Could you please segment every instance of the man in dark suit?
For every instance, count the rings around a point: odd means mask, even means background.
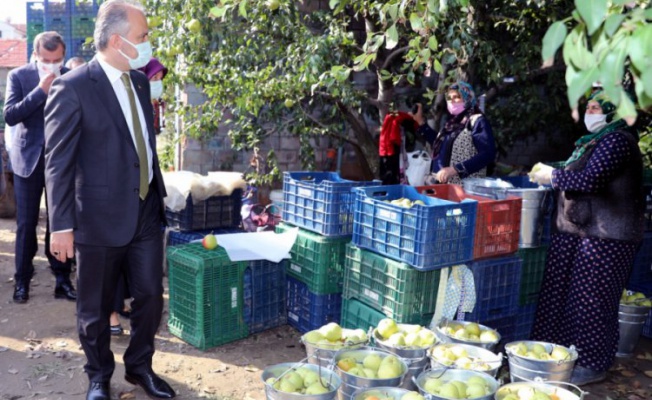
[[[161,319],[163,304],[163,247],[161,226],[165,221],[163,199],[166,195],[156,151],[149,83],[145,75],[135,70],[148,62],[151,55],[146,18],[142,8],[128,0],[109,0],[102,4],[97,15],[94,40],[98,53],[91,62],[70,72],[53,84],[50,98],[46,106],[46,143],[45,172],[52,233],[51,252],[62,261],[76,256],[78,268],[78,292],[77,311],[80,342],[87,358],[85,369],[90,381],[87,400],[110,399],[110,381],[115,367],[114,356],[110,349],[109,317],[120,271],[128,277],[132,301],[130,342],[123,358],[128,382],[141,386],[150,398],[174,398],[175,391],[152,371],[154,338]]]
[[[45,185],[44,176],[44,109],[50,87],[53,81],[68,69],[62,67],[65,51],[65,44],[61,36],[56,32],[50,31],[35,36],[33,55],[36,61],[11,71],[8,77],[6,101],[4,108],[4,118],[9,125],[15,125],[15,130],[10,157],[14,173],[14,185],[17,211],[16,216],[17,224],[15,258],[15,286],[13,300],[17,303],[26,303],[29,298],[29,284],[34,272],[33,259],[38,249],[36,230],[39,218],[41,199]],[[49,251],[49,228],[46,224],[45,253],[56,278],[55,297],[75,301],[77,294],[70,280],[71,260],[58,261]]]

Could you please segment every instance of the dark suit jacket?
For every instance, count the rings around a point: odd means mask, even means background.
[[[126,245],[133,238],[137,228],[139,208],[139,159],[128,125],[114,91],[104,71],[96,60],[77,68],[56,81],[51,88],[51,94],[45,110],[45,175],[51,232],[74,228],[75,242],[83,244],[112,247]],[[147,122],[147,129],[153,157],[153,182],[158,191],[161,203],[161,219],[165,222],[163,201],[165,190],[157,156],[149,83],[145,75],[137,71],[131,71],[130,75]]]
[[[36,61],[13,70],[8,74],[7,93],[4,109],[4,118],[7,124],[16,126],[10,157],[14,173],[21,177],[29,177],[35,169],[44,146],[44,108],[48,96],[38,85],[40,80]],[[61,68],[61,74],[65,73],[69,69]]]

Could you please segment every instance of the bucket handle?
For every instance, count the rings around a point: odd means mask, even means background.
[[[552,384],[559,385],[563,385],[571,387],[577,391],[580,395],[580,400],[584,398],[584,394],[585,395],[590,393],[586,391],[584,391],[578,386],[568,382],[558,381],[550,381],[544,380],[540,377],[535,377],[533,381],[531,382],[539,383]]]

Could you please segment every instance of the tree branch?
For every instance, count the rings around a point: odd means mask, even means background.
[[[380,68],[383,69],[387,69],[391,64],[394,60],[396,58],[406,52],[409,48],[409,46],[403,46],[405,47],[398,48],[393,51],[388,55]]]

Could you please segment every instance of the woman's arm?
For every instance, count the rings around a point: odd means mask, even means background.
[[[460,178],[464,178],[484,168],[492,162],[495,158],[496,150],[495,143],[491,127],[486,117],[482,116],[478,118],[472,129],[472,137],[473,143],[477,151],[476,155],[462,162],[458,163],[454,166]]]

